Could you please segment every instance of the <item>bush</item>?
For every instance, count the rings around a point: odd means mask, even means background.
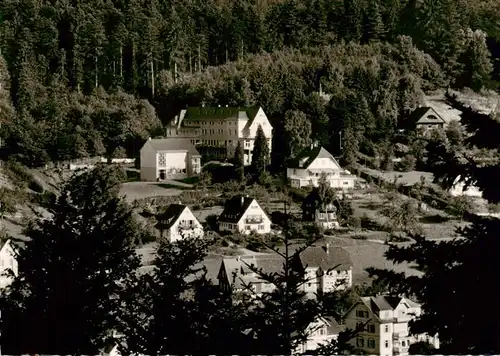
[[[288,191],[289,196],[295,201],[297,201],[301,202],[306,198],[309,193],[306,190],[297,188],[289,188]]]
[[[404,172],[407,172],[412,171],[415,169],[416,165],[416,159],[414,156],[410,155],[407,155],[402,158],[400,163],[399,164],[399,169]]]
[[[7,175],[10,179],[17,187],[22,188],[28,188],[36,192],[41,193],[45,190],[44,189],[40,182],[33,176],[25,166],[20,163],[16,161],[11,160],[7,162],[5,171]]]

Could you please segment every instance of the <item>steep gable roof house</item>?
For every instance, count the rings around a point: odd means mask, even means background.
[[[272,149],[271,141],[273,129],[264,111],[260,106],[244,107],[190,107],[182,110],[172,121],[168,126],[166,132],[168,137],[181,137],[188,138],[200,151],[207,161],[211,159],[232,158],[239,141],[244,149],[244,164],[248,166],[251,162],[251,156],[253,151],[254,143],[258,127],[261,126],[268,141],[269,149]]]
[[[172,242],[189,236],[196,237],[203,237],[203,227],[198,220],[187,206],[180,204],[170,204],[163,213],[156,215],[157,224],[155,226],[160,232],[160,236],[166,238]]]
[[[226,201],[223,212],[220,215],[218,219],[218,226],[220,231],[225,231],[245,233],[255,232],[261,234],[271,232],[271,221],[267,214],[258,203],[256,199],[239,195],[241,196],[236,196]]]
[[[437,111],[430,107],[419,107],[412,112],[406,121],[409,129],[417,129],[417,133],[418,132],[423,135],[427,135],[431,130],[436,129],[443,129],[446,122]]]
[[[311,146],[311,147],[300,152],[290,163],[287,168],[287,177],[292,187],[299,188],[310,186],[318,186],[319,179],[322,175],[326,175],[327,180],[333,188],[344,189],[353,189],[356,181],[357,177],[342,168],[332,154],[322,147]]]

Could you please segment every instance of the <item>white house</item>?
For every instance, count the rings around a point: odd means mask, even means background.
[[[17,261],[15,257],[15,252],[13,248],[13,242],[9,239],[1,242],[0,243],[0,289],[5,287],[12,282],[12,277],[6,275],[7,271],[11,270],[16,277],[18,274],[18,265]]]
[[[470,187],[465,188],[465,182],[461,182],[459,177],[457,177],[454,182],[452,188],[448,191],[450,195],[455,196],[467,196],[477,198],[482,198],[482,193],[476,186],[472,185],[468,186]]]
[[[189,107],[181,111],[168,126],[166,131],[167,137],[181,137],[189,139],[198,149],[206,159],[232,158],[239,141],[244,148],[244,165],[250,165],[257,130],[260,125],[268,141],[270,153],[272,149],[272,141],[273,129],[264,111],[260,106],[250,107]]]
[[[354,188],[357,177],[342,168],[334,157],[327,150],[322,147],[316,147],[312,147],[301,152],[287,168],[287,177],[292,187],[299,188],[310,186],[318,186],[318,182],[323,173],[326,175],[327,180],[333,188],[342,189],[350,189]]]
[[[310,324],[307,330],[308,334],[308,338],[306,342],[298,346],[294,353],[295,354],[303,354],[308,351],[312,351],[317,349],[321,346],[326,345],[338,338],[339,334],[343,329],[337,322],[336,320],[330,317],[326,318],[319,317],[315,322]]]
[[[198,220],[187,206],[179,204],[170,204],[164,213],[156,215],[157,222],[156,227],[160,232],[160,236],[165,238],[172,242],[179,240],[185,237],[203,237],[204,234],[203,227]]]
[[[167,179],[180,179],[197,175],[201,172],[201,156],[189,140],[176,138],[160,139],[153,139],[149,138],[140,150],[140,159],[141,181],[155,181]]]
[[[327,246],[310,247],[301,253],[293,265],[294,270],[304,273],[305,282],[302,288],[311,297],[315,297],[317,293],[339,290],[352,286],[352,261],[347,251],[339,247],[330,247],[327,243]],[[222,290],[235,292],[242,291],[250,286],[256,295],[266,292],[270,292],[275,288],[274,284],[262,280],[258,272],[263,271],[267,273],[283,273],[284,258],[277,254],[261,254],[222,258],[218,276],[219,286]]]
[[[224,209],[218,219],[218,223],[219,231],[223,231],[236,232],[248,234],[252,232],[260,234],[266,234],[271,232],[271,220],[259,204],[256,199],[242,196],[236,196],[226,201]]]
[[[413,343],[424,341],[431,343],[435,348],[439,348],[439,341],[437,336],[421,335],[410,335],[408,323],[413,319],[421,315],[422,311],[420,304],[414,302],[406,298],[390,296],[375,296],[373,297],[360,297],[356,303],[346,312],[344,319],[346,328],[355,329],[361,325],[367,324],[362,332],[354,339],[350,341],[359,351],[363,351],[369,354],[386,356],[399,355],[409,355],[409,346]]]
[[[328,243],[324,246],[312,246],[303,251],[299,256],[301,266],[305,272],[306,283],[304,283],[304,291],[309,294],[326,293],[336,290],[342,290],[352,286],[352,273],[353,263],[349,254],[345,249],[336,246],[332,247]]]

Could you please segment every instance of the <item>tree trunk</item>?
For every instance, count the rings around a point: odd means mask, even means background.
[[[120,65],[119,69],[120,73],[120,78],[123,78],[123,46],[124,45],[120,44]]]
[[[95,57],[95,88],[99,87],[98,86],[98,69],[97,65],[98,61],[97,54]]]
[[[151,81],[152,95],[153,99],[155,95],[155,84],[154,67],[154,61],[152,55],[151,58]]]
[[[174,62],[174,83],[177,83],[177,64],[178,63]]]
[[[201,59],[200,46],[198,43],[198,71],[201,71]]]

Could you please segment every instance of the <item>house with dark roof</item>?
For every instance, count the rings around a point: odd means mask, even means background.
[[[1,289],[7,286],[12,282],[12,277],[9,275],[11,271],[16,277],[18,274],[18,265],[14,249],[14,242],[10,239],[2,239],[0,242],[0,289]]]
[[[344,323],[346,328],[354,329],[361,325],[366,325],[363,331],[357,335],[357,337],[350,341],[359,353],[388,356],[393,355],[409,355],[409,348],[412,343],[423,341],[431,343],[435,348],[439,348],[439,340],[437,335],[432,336],[425,334],[410,334],[409,329],[409,322],[421,315],[422,311],[421,305],[407,298],[395,296],[387,296],[380,295],[368,297],[359,297],[358,299],[345,314],[344,319]]]
[[[149,138],[140,150],[140,168],[142,181],[159,181],[167,179],[181,179],[198,175],[201,171],[201,156],[197,150],[188,139],[176,138],[171,138],[153,139]]]
[[[335,246],[330,246],[328,243],[324,246],[312,246],[303,251],[299,254],[297,264],[304,272],[306,282],[304,284],[304,291],[309,294],[326,293],[336,290],[342,290],[352,286],[352,274],[353,262],[348,252],[341,247]]]
[[[303,218],[303,221],[313,222],[325,229],[334,229],[340,226],[336,216],[340,208],[338,201],[326,202],[323,205],[317,189],[313,189],[311,193],[305,198],[301,206]]]
[[[321,176],[324,174],[331,187],[344,190],[355,188],[354,187],[357,177],[349,172],[343,169],[334,157],[327,150],[322,147],[313,146],[302,151],[293,159],[287,167],[287,177],[291,186],[295,188],[300,188],[310,186],[317,186]]]
[[[423,136],[427,136],[431,131],[436,129],[441,130],[443,129],[446,122],[438,113],[436,110],[431,107],[419,107],[413,111],[407,119],[408,129],[415,129],[417,133]]]
[[[167,137],[180,137],[189,139],[197,148],[205,160],[232,158],[239,141],[244,150],[244,165],[250,165],[257,130],[260,125],[268,141],[270,152],[272,147],[273,128],[261,106],[245,107],[202,107],[189,107],[181,111],[168,126],[166,131]]]
[[[180,204],[170,204],[164,212],[156,215],[157,222],[155,226],[160,233],[160,238],[166,238],[168,241],[173,242],[188,237],[203,237],[204,233],[203,227],[198,220],[187,206]]]
[[[256,199],[239,195],[241,196],[236,196],[226,201],[223,211],[218,218],[218,225],[219,231],[237,232],[247,234],[252,232],[260,234],[266,234],[271,232],[271,220],[259,204]]]

